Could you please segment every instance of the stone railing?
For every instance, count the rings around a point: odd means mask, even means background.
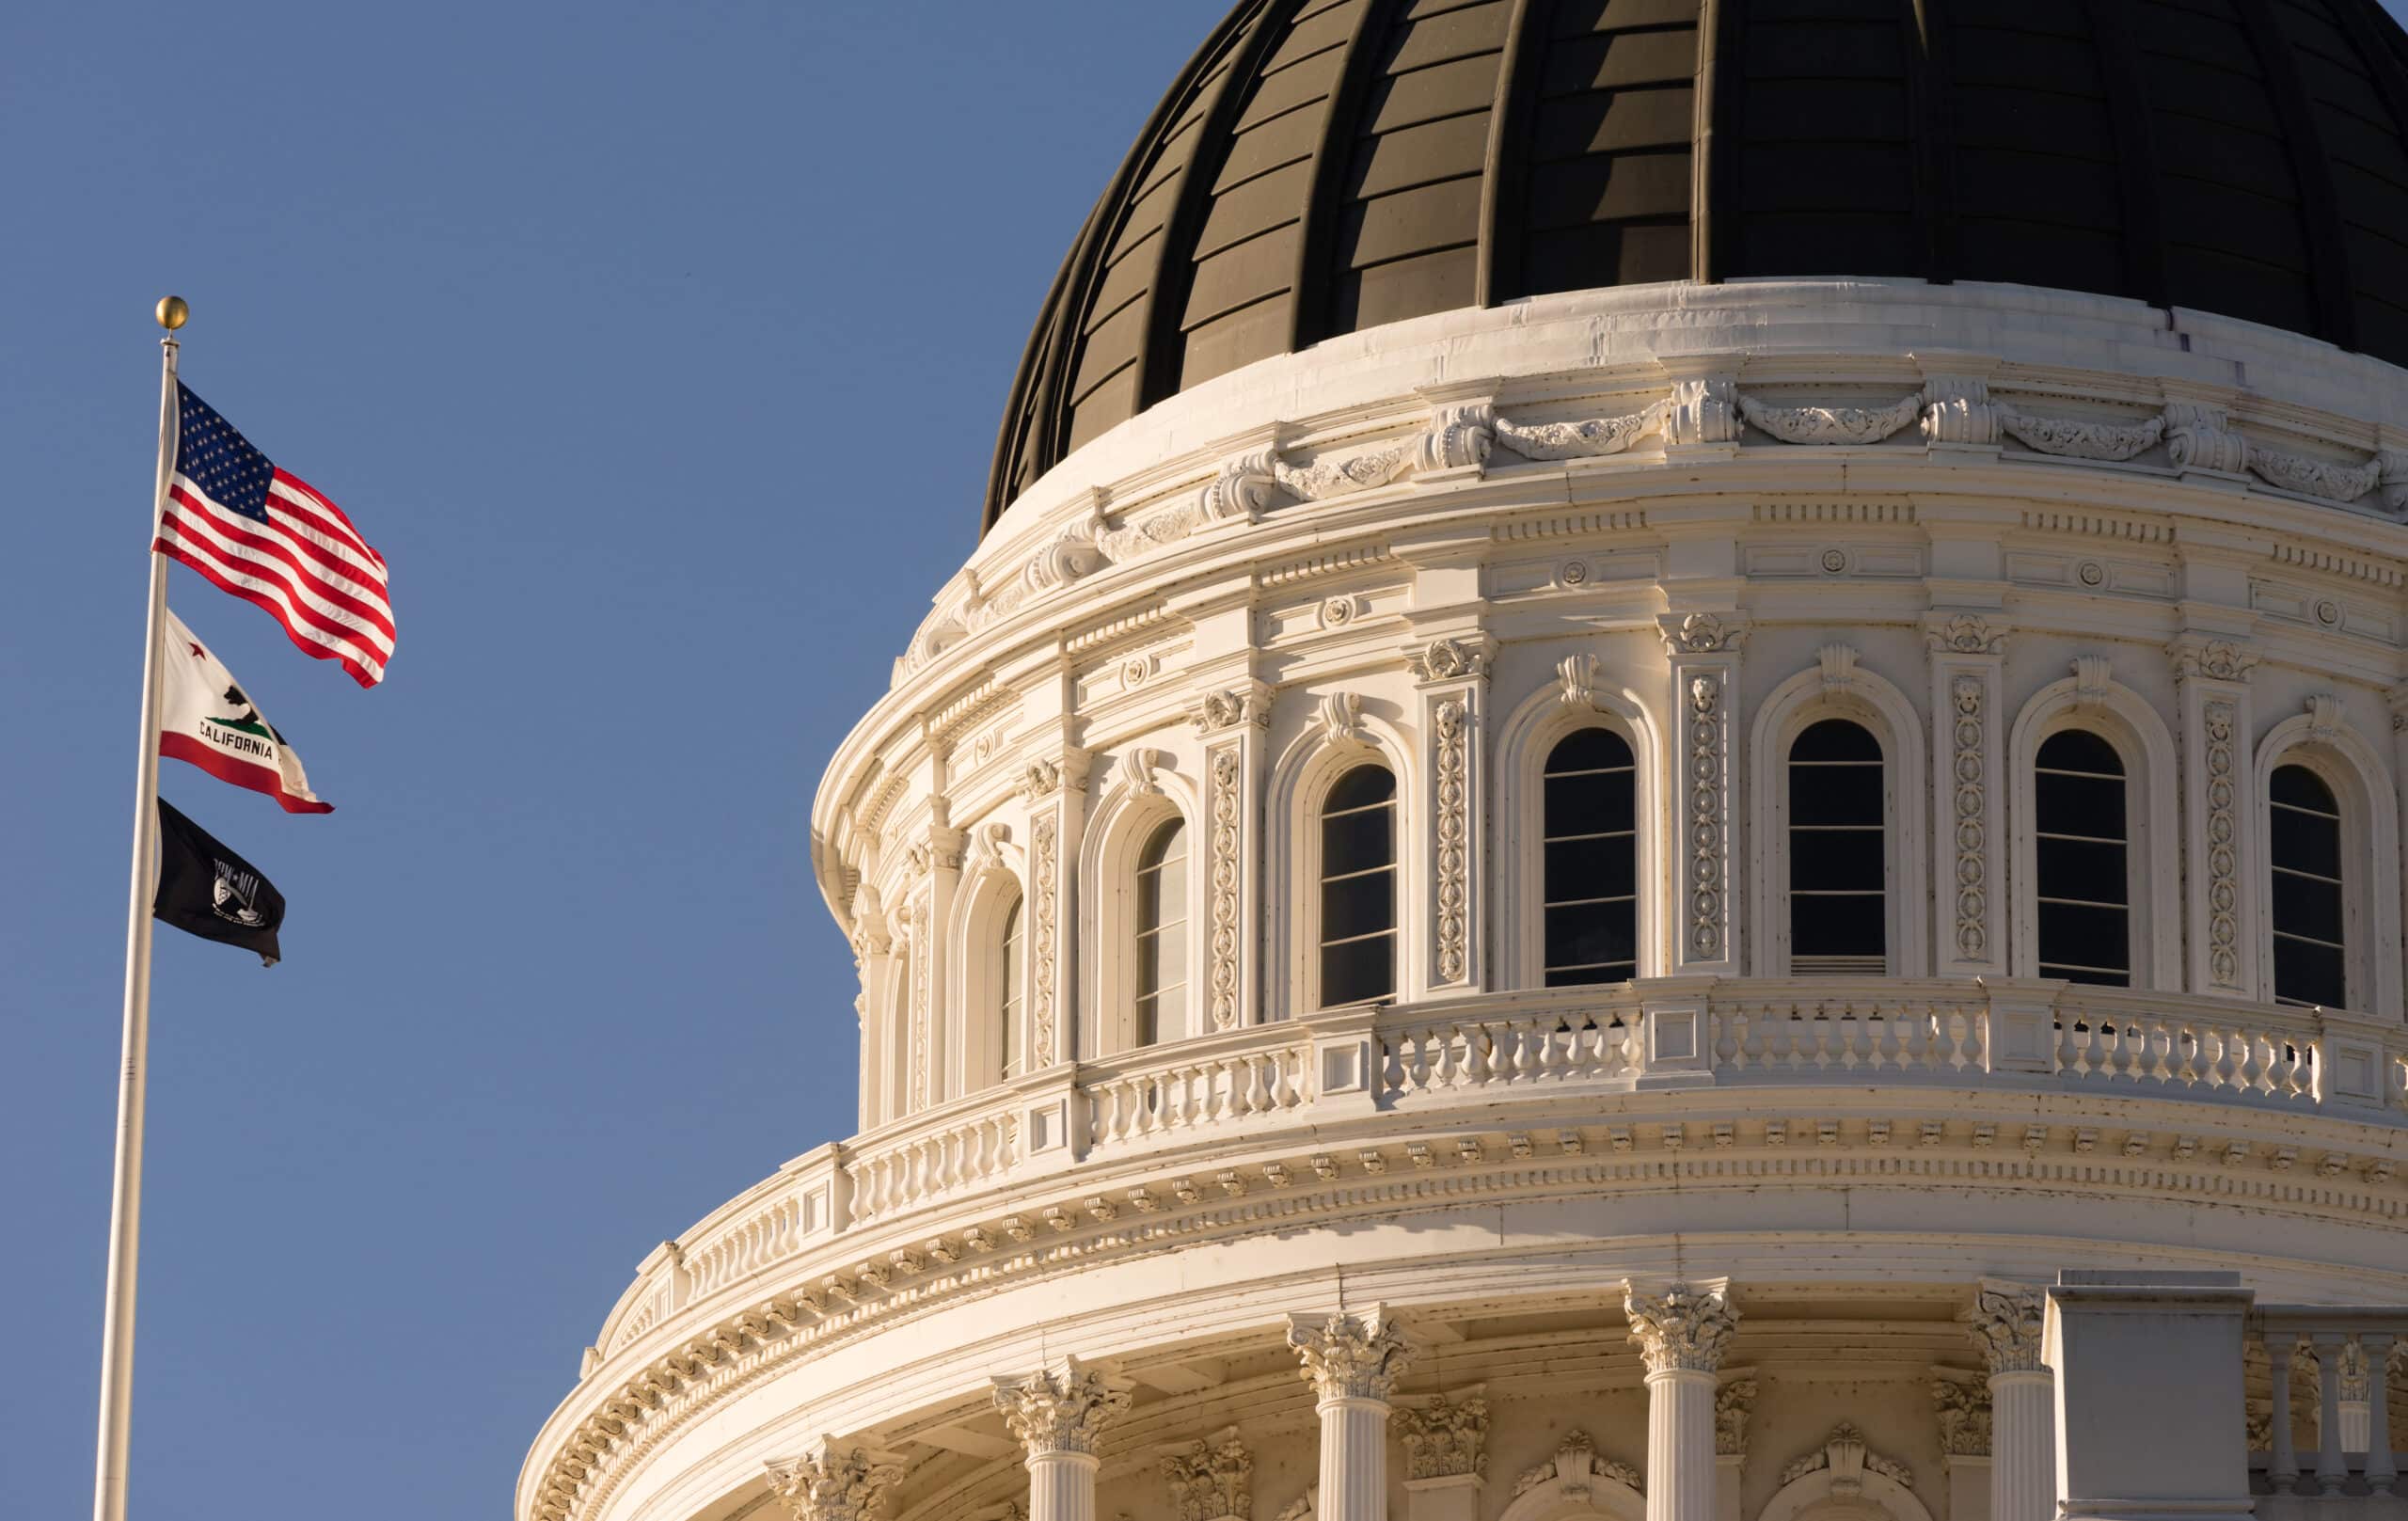
[[[2252,1314],[2252,1354],[2264,1356],[2269,1396],[2250,1402],[2250,1442],[2258,1515],[2266,1521],[2305,1521],[2309,1515],[2340,1515],[2331,1505],[2343,1497],[2372,1497],[2381,1514],[2395,1514],[2383,1498],[2398,1492],[2401,1463],[2392,1441],[2390,1381],[2402,1343],[2408,1343],[2408,1307],[2258,1306]]]
[[[1234,1143],[1276,1145],[1306,1129],[1517,1102],[1560,1092],[1848,1084],[2163,1097],[2408,1127],[2408,1028],[2316,1010],[2023,979],[1843,981],[1661,978],[1603,988],[1519,990],[1381,1008],[1354,1007],[1055,1068],[956,1101],[800,1158],[647,1259],[603,1328],[602,1354],[631,1344],[682,1307],[867,1226],[893,1226],[969,1196],[1058,1185],[1065,1167]],[[864,1265],[871,1279],[923,1271],[927,1248],[889,1242],[885,1256]]]

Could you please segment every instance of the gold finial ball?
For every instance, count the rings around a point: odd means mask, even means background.
[[[189,307],[182,297],[170,294],[158,302],[155,312],[156,320],[161,327],[172,332],[183,326],[189,318]]]

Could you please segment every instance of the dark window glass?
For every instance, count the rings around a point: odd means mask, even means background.
[[[2127,781],[2121,756],[2101,736],[2070,729],[2050,737],[2036,753],[2035,779],[2035,839],[2037,956],[2040,975],[2124,987],[2131,984],[2129,859]]]
[[[1602,728],[1587,728],[1567,737],[1550,751],[1544,774],[1543,864],[1544,973],[1548,987],[1626,980],[1636,975],[1636,892],[1635,766],[1631,749],[1621,735]]]
[[[1339,778],[1324,802],[1321,823],[1320,943],[1321,1004],[1329,1006],[1392,994],[1395,985],[1396,871],[1394,777],[1385,767],[1372,765],[1354,768]]]
[[[2270,829],[2275,995],[2280,1002],[2347,1007],[2344,917],[2341,873],[2341,820],[2335,796],[2321,778],[2305,766],[2277,767],[2270,784]]]
[[[1022,901],[1016,897],[1006,911],[1004,925],[1000,974],[1002,985],[999,1013],[1002,1028],[1001,1079],[1006,1081],[1020,1075],[1022,1063],[1021,1033],[1022,1010],[1022,992],[1025,948],[1022,917]]]
[[[1787,766],[1787,789],[1791,954],[1792,970],[1801,974],[1881,974],[1886,968],[1886,854],[1885,763],[1877,739],[1861,726],[1845,720],[1826,720],[1809,726],[1792,742]]]
[[[1145,1046],[1160,1040],[1165,1009],[1174,1010],[1185,989],[1186,855],[1184,821],[1171,820],[1157,828],[1139,854],[1136,881],[1136,1041]]]

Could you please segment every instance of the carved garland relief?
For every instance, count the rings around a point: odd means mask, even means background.
[[[2240,980],[2237,853],[2238,819],[2234,773],[2236,706],[2231,701],[2208,702],[2205,709],[2208,879],[2209,972],[2213,986],[2237,989]]]
[[[1724,719],[1719,710],[1722,685],[1713,675],[1698,675],[1689,683],[1689,734],[1688,844],[1692,858],[1688,940],[1694,957],[1710,960],[1723,955],[1723,921],[1722,863],[1725,843],[1720,806]]]
[[[1240,892],[1242,878],[1242,751],[1236,744],[1216,749],[1210,759],[1211,809],[1211,941],[1209,979],[1211,1017],[1214,1030],[1234,1028],[1240,1023]]]
[[[1033,1061],[1039,1067],[1050,1066],[1059,1059],[1056,1041],[1056,977],[1054,928],[1057,913],[1058,820],[1049,813],[1035,821],[1032,831],[1031,862],[1034,904],[1030,946],[1033,974],[1030,1003],[1034,1020]]]
[[[1438,704],[1434,715],[1436,751],[1437,967],[1441,983],[1461,982],[1466,974],[1468,879],[1466,795],[1467,742],[1465,704],[1451,697]]]
[[[931,966],[934,931],[930,898],[925,894],[915,900],[910,912],[912,928],[911,946],[911,1102],[914,1109],[926,1107],[929,1101],[928,1050],[930,1041],[930,998]]]
[[[1960,959],[1979,962],[1987,957],[1988,885],[1984,761],[1984,683],[1974,674],[1959,674],[1950,683],[1954,713],[1954,802],[1956,869],[1956,945]]]

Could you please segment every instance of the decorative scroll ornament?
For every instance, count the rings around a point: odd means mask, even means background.
[[[1122,759],[1122,769],[1133,794],[1141,797],[1159,797],[1164,794],[1158,778],[1158,772],[1171,768],[1175,757],[1166,752],[1140,747],[1132,749]]]
[[[2155,415],[2131,424],[2045,417],[2003,408],[1999,420],[2000,429],[2036,452],[2049,455],[2108,462],[2124,462],[2157,445],[2164,435],[2165,418]]]
[[[1209,981],[1211,1016],[1215,1030],[1233,1028],[1239,1023],[1241,840],[1241,800],[1242,758],[1238,746],[1228,744],[1213,752],[1211,760],[1211,959]]]
[[[2078,706],[2097,708],[2107,705],[2113,682],[2111,659],[2103,656],[2083,656],[2074,658],[2070,667],[2074,679],[2074,701]]]
[[[1420,472],[1483,466],[1490,453],[1496,422],[1491,406],[1485,403],[1440,405],[1434,410],[1430,421],[1414,445],[1413,469]]]
[[[1923,433],[1927,442],[1937,445],[1995,445],[1998,441],[2001,408],[1990,400],[1987,379],[1970,376],[1937,376],[1927,379],[1923,394]]]
[[[1592,1492],[1592,1481],[1602,1477],[1621,1483],[1635,1491],[1643,1491],[1642,1476],[1631,1466],[1598,1457],[1592,1440],[1585,1432],[1576,1429],[1568,1432],[1554,1458],[1525,1471],[1516,1481],[1512,1497],[1516,1498],[1544,1484],[1557,1482],[1564,1498],[1586,1504]]]
[[[2250,444],[2246,453],[2246,468],[2271,483],[2290,491],[2340,502],[2353,502],[2377,488],[2384,476],[2384,463],[2378,455],[2354,467]]]
[[[1631,1342],[1639,1346],[1649,1373],[1677,1370],[1711,1373],[1719,1369],[1730,1337],[1735,1331],[1738,1316],[1729,1300],[1727,1290],[1677,1283],[1656,1294],[1642,1292],[1625,1282],[1625,1307]]]
[[[1721,954],[1723,908],[1722,858],[1724,840],[1720,803],[1725,721],[1719,709],[1721,689],[1717,677],[1700,674],[1689,685],[1688,843],[1692,853],[1688,938],[1692,952],[1701,959],[1713,959]]]
[[[1992,1395],[1986,1382],[1937,1377],[1930,1386],[1943,1454],[1971,1456],[1990,1455],[1992,1440]]]
[[[1822,688],[1826,692],[1846,691],[1856,684],[1859,654],[1852,646],[1835,642],[1821,646],[1817,651]]]
[[[1033,805],[1060,790],[1064,784],[1064,769],[1058,762],[1051,759],[1038,759],[1027,766],[1019,789],[1023,801]]]
[[[2168,648],[2178,680],[2197,676],[2223,681],[2244,682],[2258,662],[2258,656],[2228,641],[2209,640],[2193,642],[2178,642]]]
[[[1199,735],[1208,735],[1250,721],[1259,727],[1268,727],[1270,721],[1270,699],[1268,690],[1263,689],[1240,689],[1205,692],[1189,717]]]
[[[1384,1307],[1375,1307],[1367,1314],[1291,1315],[1286,1342],[1303,1358],[1303,1372],[1322,1402],[1349,1399],[1386,1402],[1415,1351],[1401,1327],[1386,1317]]]
[[[2167,404],[2163,415],[2170,460],[2178,469],[2204,469],[2234,474],[2242,472],[2248,463],[2249,446],[2243,436],[2231,430],[2228,414],[2222,408],[2194,403],[2176,402]]]
[[[811,1455],[767,1465],[769,1488],[797,1521],[870,1521],[882,1509],[887,1491],[903,1477],[905,1461],[900,1455],[824,1437]]]
[[[1010,829],[1006,823],[991,822],[977,827],[969,832],[968,842],[962,856],[962,868],[966,876],[973,877],[1004,867],[1006,848],[1010,838]]]
[[[1476,1394],[1456,1403],[1441,1394],[1425,1406],[1398,1412],[1391,1422],[1400,1430],[1406,1459],[1406,1479],[1412,1480],[1481,1474],[1485,1467],[1484,1439],[1489,1421],[1486,1401]]]
[[[1832,1430],[1822,1449],[1792,1462],[1782,1473],[1781,1483],[1785,1486],[1816,1472],[1829,1470],[1831,1494],[1841,1498],[1851,1497],[1861,1492],[1863,1476],[1869,1472],[1893,1481],[1903,1487],[1912,1488],[1912,1471],[1898,1461],[1872,1452],[1862,1433],[1851,1423],[1843,1422]]]
[[[2017,1285],[1984,1283],[1964,1318],[1975,1345],[1984,1353],[1990,1374],[2039,1371],[2045,1300],[2040,1290]]]
[[[1729,377],[1709,377],[1676,381],[1670,398],[1664,430],[1671,444],[1681,445],[1733,443],[1739,436],[1736,384]]]
[[[1988,927],[1984,683],[1972,674],[1959,674],[1952,680],[1950,691],[1953,711],[1952,806],[1956,863],[1956,945],[1960,959],[1976,962],[1986,958]]]
[[[1028,943],[1033,975],[1030,1003],[1034,1027],[1032,1060],[1037,1067],[1052,1066],[1056,1059],[1056,992],[1055,926],[1058,905],[1058,821],[1050,811],[1037,819],[1032,827],[1031,872],[1034,907]]]
[[[1675,628],[1670,625],[1669,616],[1658,622],[1669,653],[1676,655],[1716,653],[1737,648],[1746,639],[1745,627],[1726,626],[1713,611],[1696,611],[1683,616]]]
[[[1450,697],[1437,705],[1434,714],[1436,810],[1436,952],[1438,977],[1442,983],[1462,982],[1467,971],[1467,902],[1468,898],[1467,801],[1468,742],[1465,704]]]
[[[1664,432],[1672,408],[1669,400],[1659,400],[1634,413],[1570,421],[1520,425],[1499,416],[1493,425],[1497,439],[1526,458],[1539,462],[1610,455],[1624,452],[1644,436]]]
[[[1276,455],[1275,451],[1263,450],[1237,456],[1224,463],[1212,481],[1200,490],[1196,505],[1199,520],[1209,522],[1234,517],[1256,518],[1270,508],[1276,486]]]
[[[2319,693],[2308,696],[2302,705],[2310,721],[2309,738],[2314,743],[2331,745],[2347,726],[2340,699],[2330,693]]]
[[[1418,680],[1426,683],[1483,675],[1487,665],[1483,642],[1459,640],[1452,637],[1440,637],[1409,658],[1409,663]]]
[[[1362,698],[1357,692],[1342,691],[1322,695],[1315,709],[1315,721],[1326,743],[1344,746],[1361,745],[1368,742],[1361,721]]]
[[[1599,668],[1598,658],[1592,654],[1567,656],[1558,665],[1560,702],[1568,706],[1593,709],[1597,706],[1596,684]]]
[[[2237,853],[2238,823],[2235,768],[2236,704],[2220,700],[2208,703],[2203,713],[2206,790],[2207,895],[2209,913],[2208,954],[2210,980],[2217,988],[2233,989],[2240,985],[2239,957]]]
[[[1717,1390],[1715,1403],[1716,1450],[1719,1455],[1744,1455],[1746,1449],[1746,1429],[1758,1390],[1757,1383],[1752,1379],[1735,1379],[1721,1385]]]
[[[1234,1425],[1188,1445],[1188,1450],[1164,1457],[1162,1467],[1171,1494],[1175,1521],[1252,1521],[1250,1483],[1254,1464]]]
[[[1938,627],[1926,631],[1926,642],[1933,648],[1959,655],[1998,655],[2004,650],[2007,635],[2004,629],[1995,630],[1981,617],[1968,613],[1956,613]]]
[[[1736,396],[1737,410],[1749,424],[1783,442],[1805,445],[1861,445],[1879,442],[1913,423],[1922,416],[1924,400],[1920,390],[1886,406],[1866,408],[1805,406],[1782,407],[1770,405],[1742,392]]]
[[[1011,1434],[1032,1456],[1052,1453],[1095,1454],[1101,1431],[1131,1406],[1129,1382],[1073,1357],[1019,1379],[994,1379],[991,1397]]]

